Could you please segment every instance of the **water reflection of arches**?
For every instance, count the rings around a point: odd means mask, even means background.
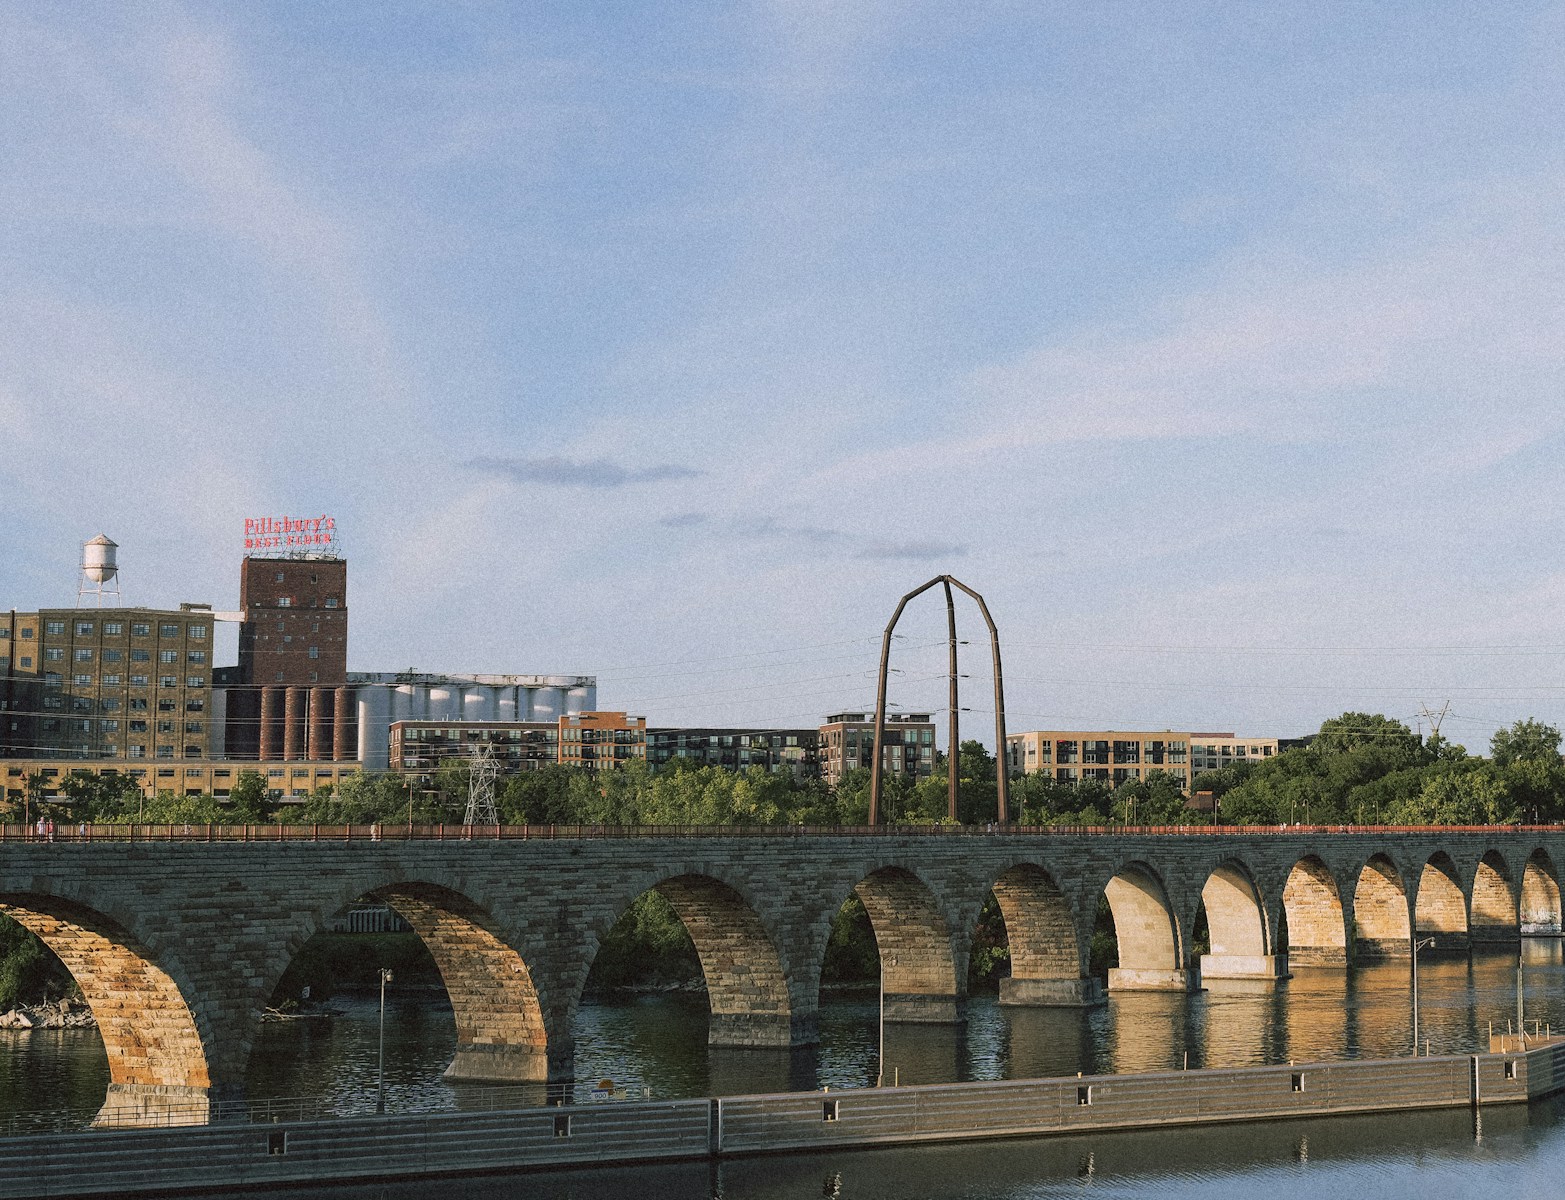
[[[753,908],[733,887],[707,875],[685,874],[662,880],[655,889],[667,900],[689,933],[702,967],[710,1008],[708,1043],[715,1046],[789,1047],[792,1040],[792,1009],[786,978],[775,944]]]
[[[1497,851],[1489,850],[1483,856],[1476,869],[1473,881],[1469,933],[1473,944],[1512,944],[1519,941],[1518,900],[1511,872],[1504,858]]]
[[[996,879],[992,889],[1004,920],[1012,973],[998,982],[1001,1005],[1076,1005],[1096,1003],[1101,998],[1096,980],[1087,978],[1080,939],[1069,901],[1049,873],[1031,863],[1013,865]]]
[[[56,897],[33,895],[0,896],[0,911],[31,931],[58,957],[76,981],[95,1017],[108,1059],[110,1083],[97,1124],[200,1124],[206,1122],[212,1083],[207,1044],[183,992],[150,949],[114,920],[88,907]]]
[[[1210,941],[1210,952],[1201,956],[1201,979],[1232,979],[1273,981],[1286,973],[1286,961],[1278,959],[1258,888],[1248,867],[1238,860],[1230,860],[1213,869],[1203,886],[1201,900],[1206,915]]]
[[[965,988],[959,987],[950,929],[929,886],[911,871],[900,867],[885,867],[867,874],[854,888],[868,915],[881,962],[885,1020],[899,1022],[951,1022],[962,1018]]]
[[[1369,859],[1361,869],[1354,892],[1354,956],[1363,960],[1409,956],[1410,951],[1411,923],[1406,889],[1400,872],[1387,855],[1379,854]]]
[[[1521,892],[1520,926],[1523,934],[1542,935],[1562,933],[1561,893],[1555,866],[1547,852],[1540,847],[1530,855],[1524,868]]]
[[[477,1081],[542,1082],[549,1078],[549,1040],[536,988],[522,956],[505,940],[490,913],[469,898],[441,885],[414,882],[383,886],[367,894],[393,908],[423,941],[439,969],[452,1006],[457,1032],[457,1052],[445,1075],[452,1080]]]
[[[1290,968],[1311,967],[1343,967],[1348,962],[1347,931],[1341,896],[1335,876],[1319,857],[1307,856],[1295,863],[1287,878],[1283,893],[1283,905],[1288,936],[1287,955]]]
[[[1108,971],[1108,990],[1131,990],[1184,991],[1190,986],[1189,973],[1185,970],[1182,940],[1174,912],[1160,877],[1148,864],[1136,862],[1123,866],[1104,888],[1117,939],[1119,966]]]
[[[1415,928],[1419,934],[1433,936],[1437,950],[1466,950],[1469,946],[1467,905],[1458,872],[1449,854],[1438,850],[1425,863],[1421,872],[1415,902]]]

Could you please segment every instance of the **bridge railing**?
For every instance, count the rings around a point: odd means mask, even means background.
[[[1558,833],[1563,825],[1108,825],[1022,825],[1018,824],[829,826],[777,825],[614,825],[568,824],[480,826],[406,824],[402,823],[333,825],[309,823],[236,824],[97,824],[57,822],[53,829],[26,824],[0,824],[0,843],[167,842],[370,842],[415,841],[470,842],[636,838],[721,838],[872,837],[925,836],[941,838],[1101,836],[1249,837],[1287,835],[1329,835]]]

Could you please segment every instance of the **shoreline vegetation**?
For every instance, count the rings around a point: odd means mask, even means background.
[[[1019,823],[1041,825],[1372,824],[1510,824],[1565,819],[1565,773],[1559,729],[1524,719],[1494,733],[1488,758],[1475,756],[1437,734],[1423,737],[1386,716],[1350,712],[1324,722],[1317,734],[1273,757],[1197,774],[1189,790],[1212,800],[1197,811],[1176,777],[1153,769],[1116,787],[1101,779],[1063,780],[1041,771],[1011,779],[1011,812]],[[495,799],[505,824],[706,825],[860,825],[868,819],[869,771],[848,771],[836,786],[753,768],[739,773],[677,759],[656,770],[639,761],[599,774],[556,765],[509,777]],[[460,820],[469,786],[467,759],[439,766],[431,789],[415,790],[398,774],[357,775],[314,792],[302,803],[283,804],[256,772],[242,771],[229,797],[145,795],[126,776],[72,776],[62,782],[63,799],[47,799],[41,778],[28,777],[25,800],[8,819],[106,823],[213,823],[436,824]],[[637,899],[604,938],[584,991],[587,999],[649,991],[703,991],[703,972],[688,934],[666,899],[653,890]],[[299,951],[268,1004],[283,1011],[306,993],[322,1002],[337,990],[373,985],[380,967],[392,967],[400,985],[441,986],[436,966],[416,934],[320,934]],[[0,915],[0,1014],[22,1014],[1,1028],[51,1027],[65,1004],[73,1019],[86,1010],[70,973],[31,931]],[[823,988],[874,988],[880,965],[874,933],[858,897],[849,895],[835,919],[820,977]],[[896,774],[884,779],[882,810],[887,822],[948,823],[945,763],[937,760],[933,774],[914,783]],[[982,824],[996,813],[995,760],[979,742],[961,744],[957,823]],[[981,913],[970,962],[969,989],[990,990],[1009,969],[1009,948],[999,907],[992,895]],[[1118,958],[1112,920],[1101,898],[1090,973],[1103,976]]]

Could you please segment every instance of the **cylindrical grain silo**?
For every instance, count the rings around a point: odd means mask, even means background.
[[[353,755],[354,740],[351,730],[353,707],[353,689],[345,685],[335,688],[333,697],[334,703],[332,730],[332,758],[338,762],[349,760]]]
[[[259,709],[258,754],[259,759],[265,761],[275,760],[278,756],[279,746],[278,729],[280,702],[282,698],[277,687],[264,687],[260,689]]]

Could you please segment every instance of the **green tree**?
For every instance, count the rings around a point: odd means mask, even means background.
[[[229,795],[229,809],[226,820],[235,824],[256,824],[271,821],[274,807],[265,778],[256,771],[244,770],[239,775]]]
[[[1509,824],[1518,821],[1518,809],[1502,772],[1491,764],[1481,764],[1465,770],[1443,772],[1428,779],[1416,797],[1395,807],[1388,815],[1388,821],[1397,824]]]
[[[1557,728],[1533,719],[1521,719],[1507,728],[1496,731],[1491,740],[1491,758],[1497,766],[1506,767],[1518,762],[1536,761],[1556,765],[1560,763],[1561,733]]]
[[[134,819],[143,797],[141,785],[129,776],[116,773],[105,773],[96,775],[71,775],[64,780],[61,790],[65,793],[72,819],[81,822],[93,823],[122,821],[127,817]]]

